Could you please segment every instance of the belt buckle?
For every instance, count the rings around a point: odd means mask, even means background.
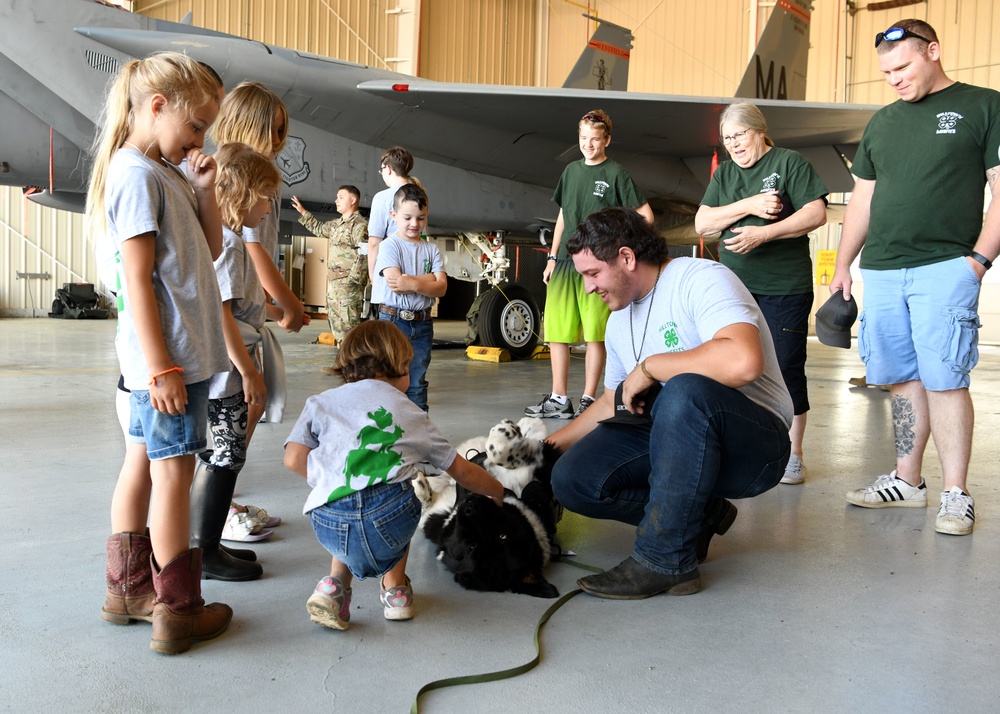
[[[399,317],[406,321],[412,321],[415,319],[416,315],[415,311],[400,309],[399,312]]]

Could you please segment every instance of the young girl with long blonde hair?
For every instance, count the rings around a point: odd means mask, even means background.
[[[87,206],[88,231],[97,240],[110,240],[117,264],[119,325],[116,345],[125,387],[131,390],[129,434],[125,461],[112,498],[112,534],[107,543],[107,595],[101,617],[110,622],[153,621],[151,649],[165,653],[185,652],[193,642],[214,638],[227,629],[233,610],[222,603],[205,606],[200,594],[201,552],[189,547],[189,492],[197,453],[205,449],[209,377],[229,368],[222,332],[221,300],[211,261],[221,252],[221,226],[214,188],[216,161],[201,152],[205,135],[219,111],[217,79],[201,64],[178,53],[162,53],[126,63],[109,89],[95,149]]]

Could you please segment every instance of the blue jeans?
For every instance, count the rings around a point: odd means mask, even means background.
[[[316,508],[308,513],[317,539],[336,559],[348,567],[354,576],[360,579],[383,575],[394,567],[404,556],[417,527],[421,511],[421,505],[412,488],[410,481],[398,483],[380,483]]]
[[[682,574],[697,568],[695,545],[710,498],[750,498],[770,489],[780,482],[791,451],[787,425],[779,417],[748,399],[740,392],[701,375],[681,374],[669,380],[656,399],[651,410],[652,424],[644,426],[601,424],[575,444],[557,461],[551,479],[556,498],[568,509],[589,517],[615,520],[638,526],[633,557],[646,567],[659,573]]]
[[[408,398],[424,411],[428,412],[428,383],[426,379],[426,373],[431,360],[431,352],[433,344],[433,320],[409,321],[383,313],[379,313],[379,319],[393,322],[408,338],[413,348],[413,355],[409,368],[410,385],[406,393]]]

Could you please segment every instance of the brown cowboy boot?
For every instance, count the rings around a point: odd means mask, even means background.
[[[154,593],[150,564],[152,549],[148,535],[122,532],[114,534],[108,538],[106,545],[107,555],[106,571],[107,591],[101,614],[103,620],[116,624],[128,624],[135,620],[152,621]]]
[[[215,638],[226,630],[232,617],[232,609],[227,605],[219,603],[205,604],[200,591],[201,567],[201,549],[195,548],[180,554],[160,570],[152,558],[152,578],[156,594],[152,620],[153,626],[150,650],[173,655],[189,650],[192,643]]]

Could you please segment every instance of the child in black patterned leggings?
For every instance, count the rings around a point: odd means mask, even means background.
[[[191,493],[192,544],[203,548],[203,577],[228,581],[245,581],[260,577],[262,570],[252,550],[225,549],[220,543],[238,475],[245,463],[248,438],[248,411],[252,405],[263,405],[267,396],[264,379],[255,358],[258,343],[270,336],[263,334],[265,319],[281,320],[282,312],[279,307],[269,304],[253,261],[244,244],[243,229],[257,227],[271,209],[271,202],[280,182],[280,174],[271,160],[244,144],[230,143],[222,146],[216,155],[219,166],[216,190],[223,227],[223,252],[214,263],[223,303],[223,329],[231,370],[216,375],[210,380],[208,412],[212,451],[203,453],[198,461]]]

